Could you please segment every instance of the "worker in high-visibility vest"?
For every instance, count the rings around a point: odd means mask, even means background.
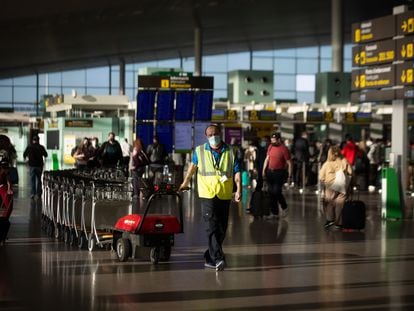
[[[207,233],[208,241],[208,248],[204,254],[206,268],[212,268],[218,271],[223,270],[226,264],[222,245],[227,230],[230,204],[233,196],[233,188],[235,184],[235,191],[234,200],[238,203],[241,199],[241,183],[240,164],[231,146],[222,141],[220,128],[213,123],[206,128],[205,133],[208,142],[195,148],[190,166],[183,182],[179,187],[179,191],[187,188],[192,176],[197,172],[198,195],[200,199],[204,218],[208,225]]]

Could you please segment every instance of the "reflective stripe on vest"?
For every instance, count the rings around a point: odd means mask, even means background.
[[[228,146],[221,155],[218,168],[217,170],[214,164],[214,158],[211,151],[206,149],[206,144],[196,147],[196,153],[198,160],[198,193],[201,198],[212,198],[216,196],[221,199],[225,200],[229,200],[232,198],[233,184],[234,153],[230,146]],[[223,182],[220,180],[224,174],[227,178],[227,180]]]

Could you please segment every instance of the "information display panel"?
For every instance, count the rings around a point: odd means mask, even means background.
[[[153,140],[153,125],[152,123],[148,123],[146,124],[137,124],[136,129],[136,137],[142,139],[145,148],[150,144],[152,144]]]
[[[190,91],[180,91],[176,93],[176,101],[175,120],[180,121],[191,121],[192,119],[193,110],[194,102],[194,92]]]
[[[171,153],[172,153],[173,149],[173,125],[171,124],[157,124],[156,127],[156,134],[158,137],[160,142],[164,145],[166,152]]]
[[[199,91],[195,93],[195,105],[194,120],[204,121],[208,120],[211,120],[212,111],[213,97],[213,92],[211,91]]]
[[[172,121],[174,112],[174,91],[160,91],[159,93],[158,91],[157,102],[157,113],[156,111],[157,120],[164,121]]]
[[[192,125],[191,123],[183,122],[176,122],[175,125],[174,137],[174,141],[175,151],[177,152],[188,151],[192,150]]]
[[[155,100],[156,92],[152,90],[139,90],[137,96],[137,103],[136,116],[137,120],[150,120],[154,119],[154,112]]]

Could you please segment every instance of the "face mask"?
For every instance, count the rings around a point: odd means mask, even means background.
[[[261,147],[266,147],[266,141],[261,141],[260,144]]]
[[[221,139],[220,136],[216,135],[214,136],[212,136],[208,138],[208,143],[209,141],[210,146],[216,147],[217,146],[221,143]]]

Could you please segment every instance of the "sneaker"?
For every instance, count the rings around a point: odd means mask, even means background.
[[[342,226],[340,225],[336,225],[335,224],[334,229],[339,231],[342,230]]]
[[[216,265],[213,263],[209,262],[205,262],[204,265],[205,268],[214,269],[216,269]]]
[[[286,217],[288,214],[288,208],[286,208],[282,210],[282,217]]]
[[[333,224],[334,226],[334,221],[328,221],[330,220],[326,221],[326,223],[324,225],[325,228],[328,228],[332,226]]]
[[[225,266],[225,261],[223,260],[219,260],[216,264],[215,267],[217,272],[218,271],[223,271]]]

